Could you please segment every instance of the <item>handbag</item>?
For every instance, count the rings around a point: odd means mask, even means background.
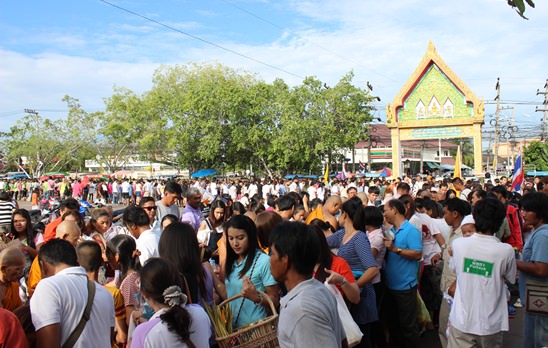
[[[526,284],[526,311],[533,314],[548,315],[548,282],[531,279],[531,277],[527,277]]]
[[[74,330],[70,335],[67,340],[63,345],[62,348],[72,348],[80,336],[87,322],[90,318],[91,311],[94,297],[96,291],[95,282],[88,279],[87,281],[88,297],[87,303],[85,308],[81,319],[77,326]]]
[[[359,327],[352,317],[352,316],[341,294],[335,285],[327,283],[327,280],[324,284],[330,292],[335,296],[337,304],[337,310],[343,326],[348,344],[349,347],[353,347],[357,345],[361,342],[363,335]]]

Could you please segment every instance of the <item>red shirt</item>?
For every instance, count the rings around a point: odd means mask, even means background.
[[[0,346],[5,347],[13,347],[24,348],[28,347],[26,336],[21,325],[19,321],[15,315],[9,311],[2,308],[0,308],[0,321],[2,324],[2,330],[0,330]]]

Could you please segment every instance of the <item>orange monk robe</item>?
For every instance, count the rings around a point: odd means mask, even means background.
[[[46,227],[44,233],[44,242],[46,242],[52,239],[56,238],[56,230],[58,226],[62,221],[62,217],[60,217],[46,225]]]
[[[308,224],[315,219],[319,219],[325,222],[325,219],[323,213],[323,208],[322,206],[318,206],[318,207],[311,211],[306,220],[305,221],[306,224]]]
[[[29,298],[32,296],[37,285],[42,278],[41,270],[38,257],[35,257],[31,265],[27,282],[28,292]]]
[[[22,301],[19,295],[19,283],[17,282],[10,282],[7,286],[7,290],[4,299],[2,300],[2,304],[3,308],[7,310],[12,311],[21,306],[22,305]]]

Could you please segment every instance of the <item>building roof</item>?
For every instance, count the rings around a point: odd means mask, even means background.
[[[377,145],[372,148],[379,147],[385,147],[392,148],[391,130],[384,124],[372,124],[370,133],[372,137],[378,137]],[[424,145],[425,148],[440,148],[440,143],[438,139],[430,139],[426,140],[410,140],[401,142],[401,148],[420,148]],[[441,140],[441,147],[445,149],[452,149],[457,148],[457,145],[451,142],[445,140]],[[369,141],[365,140],[361,140],[355,145],[355,149],[365,148],[369,146]]]

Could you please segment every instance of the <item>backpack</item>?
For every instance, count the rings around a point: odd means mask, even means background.
[[[519,212],[519,208],[513,205],[509,204],[507,206],[506,216],[510,227],[511,235],[504,240],[503,242],[507,243],[513,246],[517,250],[523,250],[523,244],[522,227],[523,223],[520,216]]]

